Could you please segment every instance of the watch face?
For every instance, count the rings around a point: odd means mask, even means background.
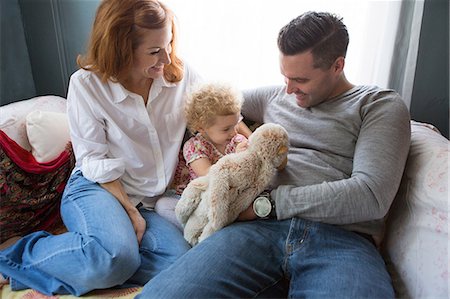
[[[253,206],[255,214],[259,217],[263,218],[268,216],[270,214],[272,207],[270,202],[268,198],[266,197],[258,197],[255,201]]]

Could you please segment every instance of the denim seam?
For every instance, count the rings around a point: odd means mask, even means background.
[[[67,197],[67,201],[69,201],[70,200],[74,206],[78,211],[79,215],[80,214],[84,216],[80,218],[83,220],[83,224],[82,222],[84,229],[83,229],[85,232],[87,236],[89,233],[89,229],[86,220],[86,216],[83,211],[84,210],[80,208],[79,204],[72,199],[68,196]],[[80,234],[82,233],[80,232],[79,232]]]
[[[289,279],[291,275],[289,269],[289,260],[291,256],[303,247],[301,246],[309,235],[310,227],[311,229],[311,224],[310,222],[306,222],[306,224],[303,230],[303,234],[300,240],[295,242],[291,243],[291,239],[292,235],[294,235],[293,231],[296,229],[295,226],[297,219],[293,218],[290,225],[289,230],[285,244],[285,256],[283,264],[283,268],[286,274],[287,279],[288,277]]]
[[[17,285],[16,281],[12,278],[9,279],[9,280],[12,292],[13,291],[15,291],[17,287],[16,285]]]
[[[290,254],[289,246],[289,241],[292,234],[295,218],[292,218],[291,221],[290,228],[289,226],[289,231],[286,238],[285,245],[285,254],[284,261],[282,266],[286,275],[289,279],[290,276],[290,273],[288,267],[288,262]]]
[[[159,247],[160,241],[156,235],[152,233],[150,233],[151,231],[146,228],[146,231],[149,236],[152,240],[154,245],[153,248],[146,248],[148,247],[140,246],[139,249],[141,251],[146,251],[152,253],[152,252],[156,252]]]
[[[290,251],[290,255],[294,254],[296,252],[301,249],[302,249],[301,245],[303,244],[309,235],[311,226],[310,222],[306,223],[305,227],[303,230],[303,234],[300,240],[294,243],[294,244],[298,246],[291,245],[293,246],[291,253]]]
[[[16,267],[20,269],[26,269],[37,266],[38,265],[45,261],[49,260],[58,255],[69,252],[74,250],[81,249],[78,247],[73,247],[71,248],[62,250],[55,252],[50,256],[44,259],[32,264],[24,265],[19,264],[8,258],[4,257],[5,262],[13,267]],[[92,239],[85,244],[87,245],[93,241]]]
[[[258,292],[255,294],[253,298],[257,298],[257,296],[266,290],[272,287],[278,283],[283,280],[284,277],[281,277],[281,278],[273,282],[273,283],[262,289]]]
[[[44,259],[32,264],[28,265],[22,269],[26,269],[28,267],[34,267],[40,264],[53,258],[58,255],[66,253],[72,251],[77,250],[82,248],[82,246],[77,246],[75,247],[67,248],[53,253],[52,255]],[[81,215],[83,215],[84,216],[80,218],[83,220],[84,231],[86,232],[86,235],[89,235],[89,231],[88,226],[85,220],[86,218],[84,214],[82,209],[80,208],[78,204],[71,200],[74,205],[74,209],[75,207]],[[85,246],[89,245],[89,244],[94,241],[91,239],[85,243]]]
[[[24,269],[28,267],[28,268],[37,266],[42,263],[52,259],[58,255],[59,255],[77,250],[81,249],[81,247],[72,247],[70,248],[58,251],[54,253],[50,256],[45,259],[42,260],[33,264],[28,265],[27,267],[23,267]],[[89,240],[89,241],[85,243],[85,247],[86,246],[93,242],[93,240]]]

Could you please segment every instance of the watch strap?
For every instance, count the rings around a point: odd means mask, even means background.
[[[270,194],[270,191],[266,192],[268,193],[268,197],[270,202],[272,206],[271,213],[270,211],[269,218],[274,219],[276,219],[277,218],[276,209],[275,201]]]

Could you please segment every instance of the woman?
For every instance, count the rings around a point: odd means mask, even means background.
[[[44,232],[36,232],[22,238],[13,245],[0,252],[0,273],[9,278],[13,291],[31,287],[47,295],[69,293],[78,296],[98,288],[107,288],[125,283],[142,285],[168,266],[189,249],[180,231],[173,225],[152,210],[157,199],[163,195],[172,178],[186,125],[183,115],[184,95],[199,78],[176,56],[174,18],[170,10],[156,0],[103,0],[97,11],[87,55],[77,59],[81,69],[72,75],[67,96],[68,116],[72,143],[76,159],[76,166],[63,194],[61,213],[68,232],[61,235],[54,236]]]

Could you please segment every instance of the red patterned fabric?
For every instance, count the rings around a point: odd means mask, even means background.
[[[40,163],[35,160],[31,153],[21,147],[0,130],[0,243],[14,236],[22,236],[31,232],[40,230],[53,231],[61,228],[62,224],[59,208],[63,190],[74,166],[75,160],[70,142],[63,153],[51,162]]]

